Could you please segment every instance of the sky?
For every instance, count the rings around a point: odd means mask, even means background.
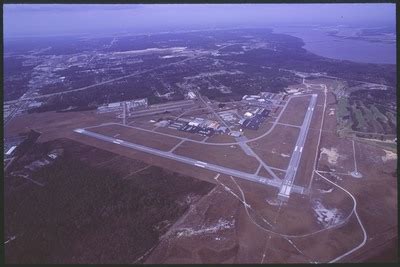
[[[395,27],[395,4],[386,3],[382,4],[89,4],[3,4],[3,17],[4,37],[23,36],[38,36],[84,34],[106,34],[120,32],[140,33],[212,28],[257,27],[267,27],[305,24],[324,25],[363,25],[371,27],[384,25]]]

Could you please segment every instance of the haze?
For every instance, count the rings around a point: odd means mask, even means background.
[[[120,32],[126,32],[137,33],[210,28],[251,27],[263,27],[306,24],[321,25],[327,24],[336,25],[359,25],[371,27],[384,26],[395,26],[395,4],[389,4],[161,4],[155,5],[133,4],[128,5],[94,4],[5,4],[4,9],[3,25],[5,37],[61,35],[72,34],[104,34]]]

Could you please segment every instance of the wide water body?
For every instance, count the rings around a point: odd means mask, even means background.
[[[277,27],[273,29],[275,33],[281,33],[291,35],[302,39],[305,44],[303,48],[317,55],[329,58],[343,60],[348,60],[356,62],[386,64],[396,64],[396,43],[385,43],[371,42],[360,40],[344,39],[327,35],[327,33],[317,28],[309,27],[293,27],[279,28]]]

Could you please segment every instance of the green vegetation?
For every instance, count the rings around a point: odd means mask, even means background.
[[[383,123],[387,123],[388,122],[388,118],[383,114],[379,111],[379,110],[375,105],[371,105],[371,108],[370,106],[372,113],[373,111],[373,115],[376,120],[380,119]]]
[[[351,115],[349,109],[348,111],[349,103],[347,98],[339,98],[338,100],[336,116],[337,116],[338,126],[338,132],[342,133],[343,131],[347,131],[351,129],[352,123],[350,115]]]
[[[356,134],[359,137],[375,139],[381,140],[392,139],[396,133],[396,124],[395,122],[396,118],[390,107],[383,106],[378,102],[374,104],[375,99],[369,95],[364,96],[370,96],[363,99],[352,93],[349,98],[338,98],[337,110],[338,132],[341,136],[352,135]]]
[[[156,167],[150,167],[127,180],[121,180],[117,169],[96,168],[82,162],[71,147],[66,147],[64,155],[56,159],[53,164],[46,165],[32,174],[32,180],[45,181],[45,186],[41,187],[29,182],[17,190],[5,188],[4,211],[5,234],[8,238],[15,235],[17,239],[7,244],[5,252],[8,263],[131,263],[157,244],[159,238],[187,209],[189,204],[184,201],[188,195],[204,195],[214,186],[210,184]],[[12,179],[9,175],[6,179]]]
[[[355,123],[354,125],[353,123],[353,129],[359,131],[363,131],[367,130],[367,126],[368,126],[366,121],[360,108],[359,108],[355,105],[354,105],[350,108],[352,108],[352,116]]]
[[[387,112],[385,113],[390,122],[391,123],[395,125],[397,124],[395,115],[391,112]]]
[[[342,98],[338,99],[338,104],[337,117],[340,119],[342,119],[349,116],[350,114],[349,110],[348,109],[349,103],[347,98]]]
[[[357,138],[357,141],[360,142],[375,146],[379,147],[383,149],[386,149],[395,153],[397,153],[397,143],[384,142],[379,140],[373,140],[361,138]]]

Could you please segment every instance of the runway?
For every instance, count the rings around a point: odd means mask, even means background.
[[[203,168],[220,173],[233,176],[253,182],[265,185],[272,186],[276,188],[280,188],[282,183],[275,180],[270,180],[261,176],[232,169],[210,163],[200,161],[187,157],[182,156],[152,148],[136,144],[115,138],[106,136],[83,129],[76,129],[75,132],[81,134],[119,145],[137,150],[158,156],[178,161],[187,164],[198,167]],[[305,190],[301,187],[293,187],[294,191],[301,193]]]
[[[316,104],[317,94],[313,94],[310,101],[305,117],[302,124],[298,138],[296,142],[295,148],[293,152],[281,187],[278,196],[284,199],[288,199],[292,190],[294,181],[300,161],[304,145],[307,135],[311,121],[314,110],[315,104]]]

